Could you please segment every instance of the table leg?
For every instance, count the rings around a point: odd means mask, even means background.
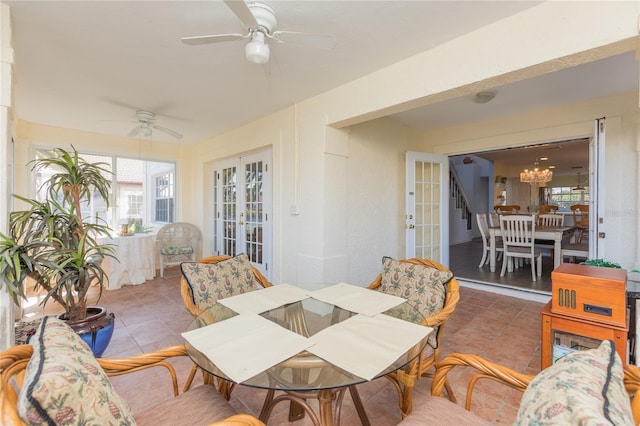
[[[324,389],[319,392],[318,396],[319,406],[320,422],[322,426],[334,426],[332,405],[333,398],[333,394],[332,390],[328,389]]]
[[[562,262],[561,244],[562,240],[563,233],[559,232],[561,233],[556,233],[554,240],[554,269],[558,267]]]
[[[492,232],[490,232],[490,270],[491,272],[495,272],[496,268],[496,256],[495,243],[496,245],[495,238],[495,234]]]
[[[356,386],[350,386],[349,389],[353,402],[359,417],[363,426],[369,426],[371,425],[358,392]]]

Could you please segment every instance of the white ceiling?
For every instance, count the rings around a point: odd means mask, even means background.
[[[266,1],[276,10],[279,30],[334,34],[338,44],[333,51],[314,50],[288,44],[272,46],[272,53],[280,72],[268,78],[260,66],[245,61],[243,41],[194,46],[181,44],[180,37],[211,34],[243,32],[243,26],[223,1],[3,1],[11,6],[15,55],[15,108],[17,117],[28,121],[125,137],[135,125],[135,109],[157,112],[158,124],[185,134],[180,141],[156,130],[152,140],[185,143],[200,142],[284,107],[303,100],[486,25],[536,5],[538,1],[352,1],[300,0],[296,1]],[[638,65],[631,53],[497,88],[495,100],[481,106],[466,98],[455,99],[392,116],[412,127],[424,129],[486,119],[543,107],[638,89]]]

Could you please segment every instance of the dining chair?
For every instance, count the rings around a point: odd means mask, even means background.
[[[480,231],[483,243],[483,251],[482,258],[478,267],[482,267],[490,261],[489,257],[490,253],[490,238],[489,229],[487,221],[487,215],[483,213],[477,213],[476,215],[479,231]],[[496,238],[495,249],[497,253],[496,258],[499,260],[502,255],[503,250],[501,238]]]
[[[200,249],[202,236],[199,228],[192,224],[181,222],[166,224],[159,230],[156,237],[156,246],[159,262],[160,277],[163,277],[164,268],[170,266],[175,266],[185,261],[194,261],[200,257]]]
[[[541,226],[556,227],[560,227],[564,226],[564,215],[560,214],[538,214],[538,225]]]
[[[240,254],[234,257],[225,255],[207,257],[194,262],[183,262],[180,266],[182,274],[180,287],[182,300],[186,308],[194,317],[199,315],[216,303],[218,299],[272,286],[270,282],[250,263],[246,254]],[[230,398],[234,385],[226,380],[219,379],[217,385],[219,391],[227,400]],[[185,385],[184,390],[189,389],[199,367],[194,365]],[[208,374],[204,373],[204,382],[210,384],[214,384],[214,378]],[[222,276],[231,278],[217,279]]]
[[[578,235],[576,239],[576,243],[580,244],[585,234],[586,234],[588,238],[589,226],[589,205],[583,204],[570,205],[570,209],[573,213],[574,225],[576,227]]]
[[[511,265],[514,259],[531,259],[532,280],[536,282],[536,275],[541,277],[542,271],[542,251],[535,244],[535,234],[536,220],[535,216],[515,215],[500,216],[500,224],[503,243],[503,263],[500,277],[504,276],[507,269],[507,264]]]
[[[537,225],[547,227],[560,227],[564,226],[564,220],[565,216],[560,214],[538,214],[538,221]],[[545,248],[550,250],[550,256],[553,260],[554,256],[555,241],[551,240],[542,240],[536,239],[536,246],[540,248]]]
[[[436,280],[444,287],[444,302],[438,307],[432,309],[425,306],[423,311],[419,313],[423,318],[422,325],[433,327],[434,329],[423,352],[419,357],[415,371],[398,371],[385,376],[393,382],[398,393],[400,406],[403,418],[411,412],[412,406],[413,378],[425,376],[432,377],[439,364],[444,326],[454,311],[460,298],[459,284],[451,271],[440,263],[427,259],[412,258],[390,261],[397,267],[393,268],[387,267],[389,258],[385,258],[383,265],[383,270],[368,287],[370,289],[400,296],[406,299],[416,307],[422,303],[412,301],[422,298],[428,297],[429,291],[428,285],[433,285]],[[447,380],[444,385],[450,400],[456,403],[456,398],[450,385]],[[403,281],[412,283],[413,292],[394,285]],[[416,285],[423,274],[430,274],[433,279],[425,279],[421,281],[428,284],[422,286]],[[394,283],[386,282],[389,275],[394,275]],[[397,294],[399,289],[401,294]]]
[[[572,264],[575,260],[575,258],[587,259],[589,255],[589,248],[587,244],[569,243],[561,245],[561,262],[564,263],[564,258],[567,257],[571,258]]]
[[[538,214],[542,215],[543,214],[552,214],[552,213],[557,211],[558,210],[558,206],[552,205],[540,205],[538,208]]]
[[[490,213],[488,217],[490,226],[493,227],[499,227],[499,214],[495,212],[491,213]]]
[[[521,208],[519,205],[496,205],[498,206],[494,206],[494,211],[499,214],[518,214]]]

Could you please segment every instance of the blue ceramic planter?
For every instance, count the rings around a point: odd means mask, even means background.
[[[91,349],[95,357],[101,357],[108,345],[112,337],[114,329],[115,317],[114,313],[107,313],[106,308],[97,306],[91,306],[87,308],[88,314],[86,319],[79,321],[66,321],[68,325],[72,328]],[[64,313],[57,316],[64,321]]]

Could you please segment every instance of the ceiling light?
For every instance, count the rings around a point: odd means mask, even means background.
[[[577,173],[578,184],[576,187],[572,188],[572,191],[585,191],[586,189],[583,185],[582,187],[581,181],[580,172]]]
[[[479,92],[474,95],[473,100],[475,103],[482,104],[486,103],[490,101],[495,98],[496,94],[495,92],[485,91],[481,92]]]
[[[258,64],[264,64],[268,62],[270,58],[270,50],[268,45],[265,41],[265,37],[263,33],[259,31],[255,31],[253,34],[250,42],[248,42],[245,48],[246,59],[251,62]]]
[[[520,182],[528,183],[533,185],[537,184],[544,183],[551,181],[553,176],[553,172],[548,169],[543,170],[539,170],[538,165],[538,159],[534,163],[534,169],[532,170],[525,169],[524,171],[520,173]]]

